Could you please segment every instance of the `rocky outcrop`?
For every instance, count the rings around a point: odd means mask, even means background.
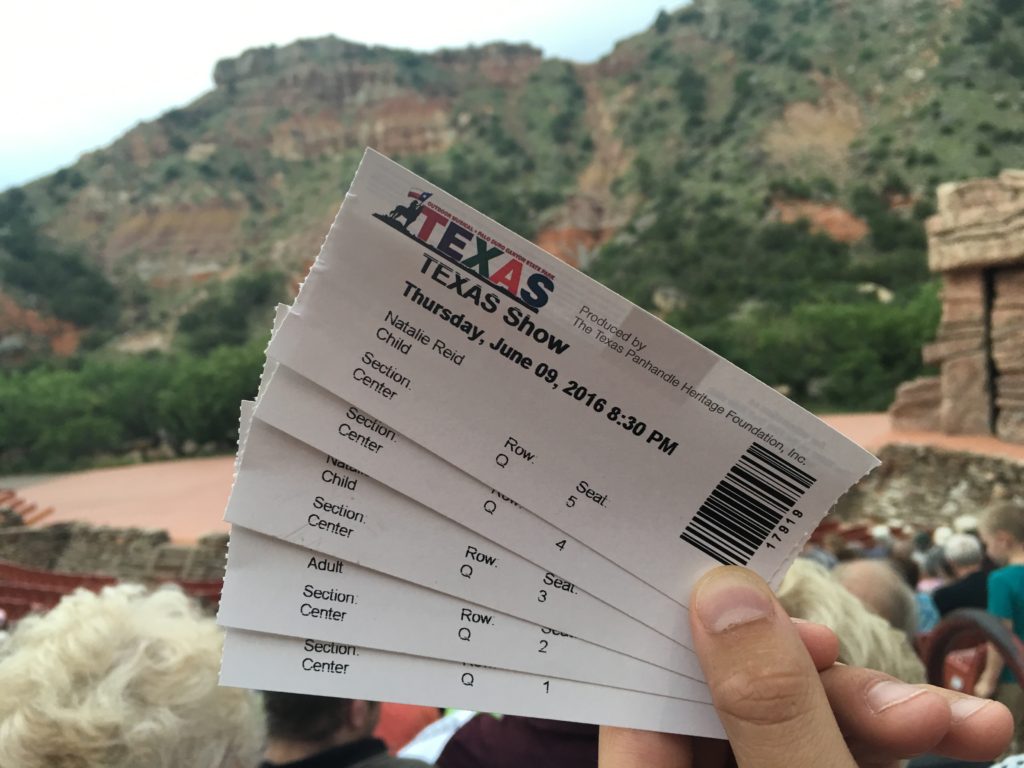
[[[363,109],[360,120],[344,121],[326,111],[309,114],[291,115],[271,129],[270,154],[275,157],[291,161],[301,161],[311,158],[336,155],[347,149],[360,146],[372,146],[387,155],[424,154],[444,151],[453,143],[456,134],[449,120],[450,105],[442,99],[426,99],[408,95],[384,99]]]
[[[763,148],[774,161],[783,164],[799,162],[829,174],[841,173],[845,170],[850,146],[861,132],[864,121],[856,96],[846,84],[839,80],[817,75],[811,75],[819,90],[818,100],[811,102],[799,101],[786,105],[782,118],[770,126],[763,139]]]
[[[1011,441],[1024,442],[1024,171],[1004,171],[998,178],[941,185],[938,191],[938,213],[927,221],[930,269],[942,275],[942,316],[935,341],[923,348],[924,361],[941,369],[937,378],[901,386],[890,412],[896,429],[937,429],[952,434],[993,434]]]
[[[595,69],[580,66],[576,70],[584,89],[586,106],[583,118],[593,145],[591,160],[578,176],[576,190],[538,231],[534,239],[538,246],[574,267],[586,268],[599,249],[627,223],[638,202],[635,196],[625,196],[614,191],[615,180],[627,172],[633,158],[618,134],[616,113],[623,109],[633,90],[628,88],[613,95],[606,94],[600,86]]]
[[[404,71],[413,81],[416,68],[440,65],[456,73],[480,76],[497,85],[507,86],[522,84],[543,60],[543,51],[532,46],[498,43],[458,50],[442,50],[435,54],[420,54],[364,45],[329,36],[321,38],[301,40],[285,47],[272,46],[248,50],[236,58],[220,60],[213,69],[215,86],[242,93],[256,80],[262,86],[268,78],[276,79],[278,87],[295,90],[304,97],[312,96],[334,102],[355,96],[363,85],[395,81],[395,72]],[[437,83],[424,78],[417,80],[421,85],[437,87]]]
[[[23,307],[10,296],[0,292],[0,351],[10,360],[43,352],[59,357],[68,357],[76,352],[80,342],[80,333],[78,328],[71,323],[43,314],[35,309]]]
[[[215,88],[189,104],[131,129],[111,146],[85,156],[78,166],[83,185],[62,191],[62,215],[45,217],[44,232],[55,240],[90,254],[115,281],[137,280],[149,288],[179,290],[208,278],[223,278],[247,259],[269,257],[276,267],[290,271],[315,252],[323,236],[319,207],[330,207],[332,218],[343,193],[341,183],[367,145],[398,159],[445,153],[456,141],[474,109],[487,114],[495,97],[487,93],[478,105],[458,107],[472,89],[523,89],[544,61],[542,50],[526,45],[493,44],[465,49],[421,53],[368,46],[328,37],[246,51],[238,57],[219,61],[214,70]]]
[[[859,242],[869,234],[867,222],[838,205],[805,200],[774,199],[768,219],[790,224],[803,220],[807,221],[812,232],[821,233],[838,242],[849,243]]]
[[[146,282],[166,283],[176,280],[189,279],[194,280],[222,272],[237,254],[241,241],[245,208],[221,203],[211,203],[206,205],[172,205],[144,210],[121,219],[109,233],[102,257],[106,264],[114,264],[126,257],[134,256],[134,272]]]
[[[569,200],[558,213],[558,217],[556,221],[541,229],[535,237],[535,243],[541,248],[574,267],[585,266],[601,246],[616,232],[616,228],[610,225],[606,211],[598,199],[587,196],[579,195]]]

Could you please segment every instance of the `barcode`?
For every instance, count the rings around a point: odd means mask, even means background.
[[[723,564],[746,565],[761,546],[816,479],[783,458],[755,443],[749,447],[703,503],[680,537],[687,542]]]

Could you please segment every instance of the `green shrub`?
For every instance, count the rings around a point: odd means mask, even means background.
[[[141,446],[155,446],[165,439],[178,451],[189,441],[226,451],[233,449],[237,436],[239,402],[255,395],[263,360],[266,336],[241,346],[218,348],[207,356],[153,354],[142,357],[106,354],[94,354],[79,368],[40,367],[29,371],[0,374],[0,472],[63,470],[87,466],[104,456],[121,454]]]
[[[707,79],[695,69],[692,64],[687,63],[682,69],[676,79],[675,86],[681,102],[690,117],[702,117],[707,105]]]
[[[63,249],[39,232],[34,222],[35,212],[22,190],[14,190],[0,196],[0,282],[9,288],[32,297],[43,311],[82,327],[111,325],[119,315],[118,296],[115,288],[99,269],[93,266],[79,253]],[[70,183],[68,175],[64,182]]]
[[[812,63],[810,59],[804,55],[797,52],[791,52],[787,58],[788,63],[790,67],[799,72],[805,72],[810,71],[812,67]]]
[[[182,347],[192,353],[205,354],[220,346],[241,344],[250,338],[257,327],[268,327],[272,307],[282,297],[284,277],[279,273],[271,271],[245,274],[221,285],[213,287],[210,294],[196,304],[179,318],[177,329],[177,340]]]

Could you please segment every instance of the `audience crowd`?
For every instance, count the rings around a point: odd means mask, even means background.
[[[366,701],[219,687],[217,681],[223,637],[215,622],[177,588],[116,585],[95,593],[79,589],[46,613],[29,615],[0,632],[0,766],[7,768],[256,768],[412,768],[429,763],[449,768],[644,767],[713,768],[767,766],[890,766],[921,752],[989,763],[1001,756],[1007,766],[1021,765],[1012,755],[1023,750],[1024,692],[997,646],[989,644],[971,695],[927,686],[921,655],[927,633],[952,612],[965,607],[989,612],[1011,634],[1024,641],[1024,504],[1008,501],[932,531],[905,532],[878,525],[858,541],[836,531],[807,546],[774,593],[748,570],[715,568],[696,587],[689,607],[694,644],[730,741],[716,742],[531,718],[392,706]]]

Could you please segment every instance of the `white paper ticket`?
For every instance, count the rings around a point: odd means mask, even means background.
[[[358,647],[352,644],[296,638],[227,629],[220,679],[223,685],[341,697],[458,708],[688,734],[723,739],[725,734],[711,705],[623,689],[444,660],[439,660]]]
[[[291,312],[271,342],[268,354],[516,501],[685,605],[693,582],[709,567],[721,562],[747,565],[768,578],[775,574],[841,494],[878,461],[810,414],[702,346],[382,156],[368,151],[324,246]]]
[[[334,558],[235,526],[231,532],[228,566],[217,622],[230,627],[298,637],[306,637],[428,657],[461,661],[710,703],[710,694],[704,683],[541,626]]]
[[[265,387],[259,398],[258,418],[356,468],[375,479],[573,583],[581,585],[594,596],[689,647],[691,642],[686,608],[554,526],[406,438],[372,416],[360,410],[284,366],[267,361],[273,372],[273,387]],[[346,499],[351,506],[359,507],[354,490]]]
[[[569,582],[387,487],[333,457],[320,452],[260,421],[258,406],[241,453],[239,468],[225,515],[229,522],[528,620],[700,680],[702,671],[693,651],[596,598]],[[274,373],[265,391],[274,390]]]

